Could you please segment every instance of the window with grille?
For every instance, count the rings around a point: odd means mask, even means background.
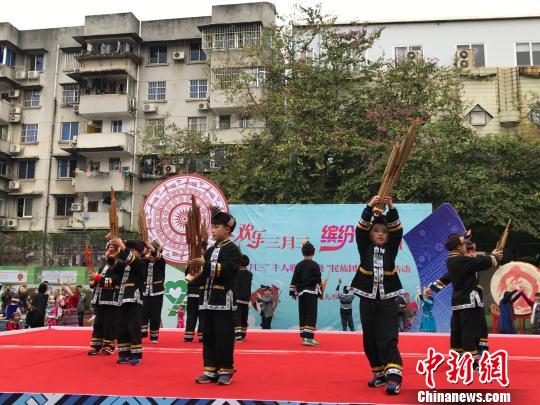
[[[220,68],[212,70],[212,84],[214,89],[226,90],[238,85],[244,86],[252,88],[262,86],[266,77],[266,70],[262,67],[250,67],[248,68]]]
[[[473,49],[474,51],[474,63],[475,67],[479,68],[481,67],[485,67],[485,48],[484,44],[480,44],[472,43],[470,44],[460,44],[456,46],[457,51],[458,50],[463,49]]]
[[[158,118],[156,119],[147,119],[146,122],[145,131],[146,129],[146,135],[151,138],[154,138],[159,137],[164,135],[165,126],[164,123],[164,119]]]
[[[64,70],[68,70],[70,71],[81,68],[80,62],[76,58],[80,55],[80,51],[74,51],[72,52],[64,52]]]
[[[40,91],[38,90],[25,90],[23,94],[23,106],[26,107],[38,107],[40,104]]]
[[[247,128],[251,126],[251,117],[247,116],[241,116],[240,119],[240,127],[243,128]]]
[[[189,83],[189,98],[194,99],[203,99],[207,98],[208,88],[208,80],[206,79],[200,79],[196,80],[190,80]]]
[[[38,141],[38,124],[23,124],[22,126],[21,139],[21,143],[34,143]]]
[[[149,82],[148,85],[148,100],[154,101],[157,100],[165,100],[166,96],[166,82],[164,81],[159,81],[155,82]]]
[[[202,44],[203,49],[225,50],[226,49],[238,49],[260,45],[260,43],[262,32],[262,24],[247,24],[245,25],[237,25],[217,26],[207,27],[202,30],[203,35]]]
[[[205,132],[207,128],[207,117],[188,117],[188,129],[194,131],[201,133]]]
[[[64,85],[63,88],[63,103],[66,104],[75,104],[79,103],[79,86],[76,84],[71,84],[69,85]]]

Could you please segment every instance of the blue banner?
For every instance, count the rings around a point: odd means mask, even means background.
[[[318,329],[340,330],[339,302],[336,291],[340,278],[342,287],[350,284],[359,264],[359,258],[354,233],[364,205],[342,204],[344,205],[230,205],[231,213],[237,218],[237,227],[231,239],[240,246],[243,253],[249,256],[251,261],[250,269],[253,273],[252,292],[262,285],[277,286],[279,299],[272,323],[272,329],[298,329],[298,303],[289,297],[289,287],[296,264],[302,260],[301,243],[302,239],[309,239],[316,247],[315,261],[320,265],[323,279],[328,281],[323,300],[319,300],[318,315]],[[175,308],[184,298],[186,285],[181,272],[169,266],[166,285],[167,291],[163,314],[165,326],[176,326]],[[401,280],[405,289],[413,298],[416,294],[416,289],[420,284],[416,263],[405,241],[396,260]],[[432,212],[431,204],[402,204],[397,206],[406,233],[418,224]],[[260,327],[260,314],[251,305],[249,317],[249,327]],[[358,305],[358,298],[354,298],[353,305],[355,328],[360,328]]]

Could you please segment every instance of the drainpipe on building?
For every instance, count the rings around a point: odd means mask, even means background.
[[[140,85],[139,83],[140,73],[140,64],[137,64],[136,82],[135,91],[136,106],[135,111],[134,136],[134,146],[132,164],[132,168],[131,173],[133,174],[131,177],[132,197],[131,204],[130,220],[131,230],[134,230],[134,221],[135,199],[135,192],[136,176],[134,175],[136,171],[137,152],[138,140],[138,134],[137,130],[138,128],[139,110],[138,106],[139,102],[138,98]],[[143,38],[142,37],[142,23],[143,22],[139,21],[139,37]],[[141,50],[141,46],[139,42],[138,47],[138,55],[140,55]]]
[[[52,163],[54,147],[55,122],[57,107],[57,84],[58,80],[59,58],[59,53],[60,47],[58,43],[56,51],[55,76],[53,92],[53,103],[51,119],[51,130],[49,154],[47,183],[46,194],[45,216],[44,229],[44,240],[42,256],[43,264],[46,268],[48,266],[48,262],[46,259],[46,253],[48,238],[48,224],[50,203],[49,200],[50,196],[51,178]]]

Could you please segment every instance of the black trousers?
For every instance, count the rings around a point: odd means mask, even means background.
[[[380,376],[385,375],[388,380],[400,383],[402,379],[402,359],[398,347],[398,312],[395,299],[380,300],[360,297],[360,309],[361,323],[363,331],[363,338],[364,350],[374,374]]]
[[[483,328],[481,319],[483,316],[485,322],[484,308],[475,308],[456,310],[452,312],[451,325],[451,348],[458,352],[470,352],[475,358],[479,356],[479,346]],[[484,333],[487,337],[487,326],[486,324]]]
[[[142,329],[141,327],[142,337],[144,338],[148,337],[148,325],[150,328],[150,336],[151,340],[156,341],[158,340],[159,331],[161,322],[161,314],[163,303],[163,299],[164,295],[159,295],[155,296],[143,296],[143,308]]]
[[[85,312],[83,311],[78,311],[78,319],[79,325],[80,327],[84,326],[84,318]]]
[[[487,322],[485,314],[485,308],[481,308],[481,311],[479,311],[479,315],[480,331],[479,340],[477,344],[477,349],[480,355],[481,355],[483,351],[489,351],[488,340],[488,329]]]
[[[273,317],[265,317],[263,313],[261,313],[261,325],[262,329],[271,329],[271,324]]]
[[[26,323],[30,329],[31,328],[43,327],[45,322],[45,315],[42,313],[34,309],[33,309],[28,312],[26,320]]]
[[[91,346],[96,349],[100,349],[104,346],[114,347],[117,335],[118,311],[119,307],[110,305],[94,305],[94,311],[95,317],[93,327],[92,339]]]
[[[238,340],[247,338],[246,337],[248,325],[249,304],[237,303],[237,309],[234,313],[235,337]]]
[[[355,331],[354,325],[352,312],[350,313],[346,313],[340,312],[340,314],[342,325],[342,330],[346,332],[349,327],[350,331]]]
[[[203,334],[204,338],[203,345],[203,354],[204,370],[207,375],[214,376],[217,374],[232,374],[234,371],[234,341],[235,343],[233,312],[232,310],[201,310],[200,314],[202,321]]]
[[[186,324],[184,336],[184,341],[189,342],[193,341],[195,332],[196,325],[198,320],[199,322],[197,330],[199,341],[202,341],[203,337],[202,318],[199,312],[199,301],[198,297],[188,297],[187,302],[186,314],[187,314]]]
[[[142,314],[142,305],[135,303],[124,303],[119,307],[118,322],[118,348],[119,356],[121,357],[142,358],[142,338],[141,334]]]
[[[315,334],[317,318],[318,295],[313,294],[305,293],[300,295],[298,299],[299,303],[299,313],[300,335],[302,338],[313,339]]]

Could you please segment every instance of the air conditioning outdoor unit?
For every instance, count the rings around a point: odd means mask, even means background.
[[[129,101],[129,108],[134,109],[135,109],[137,105],[136,100],[135,98],[131,98]]]
[[[20,144],[11,144],[9,150],[9,151],[11,154],[15,154],[20,153],[22,149]]]
[[[27,74],[27,79],[33,80],[38,79],[39,79],[39,71],[28,71]]]
[[[72,203],[70,208],[72,212],[78,212],[82,211],[82,204],[80,203]]]
[[[165,174],[175,174],[177,173],[177,169],[176,165],[166,165],[165,164],[164,169]]]
[[[75,114],[79,114],[79,105],[73,105],[73,111]]]
[[[185,57],[185,53],[182,51],[175,51],[177,52],[173,52],[173,60],[177,62],[184,61]]]
[[[8,94],[8,97],[11,98],[16,98],[20,97],[20,90],[10,90]]]
[[[11,228],[16,228],[18,223],[17,219],[7,219],[6,222],[6,227]]]
[[[20,123],[22,119],[22,115],[20,114],[10,114],[9,118],[9,122],[12,123]]]
[[[17,80],[21,80],[26,79],[27,75],[27,72],[25,71],[17,71],[15,74],[15,76]]]
[[[21,110],[22,111],[20,107],[11,107],[10,112],[12,114],[21,114]]]
[[[468,48],[470,49],[458,49],[456,52],[456,62],[458,67],[463,68],[472,68],[475,66],[474,55],[474,49]]]
[[[198,106],[198,110],[203,111],[208,111],[210,108],[209,103],[199,103]]]
[[[9,190],[19,190],[20,188],[20,182],[16,181],[9,181],[8,186]]]
[[[156,104],[148,104],[148,103],[143,105],[143,112],[146,113],[156,112],[157,108]]]
[[[410,50],[412,51],[408,51],[406,55],[407,60],[416,61],[422,58],[422,51],[416,50]]]

